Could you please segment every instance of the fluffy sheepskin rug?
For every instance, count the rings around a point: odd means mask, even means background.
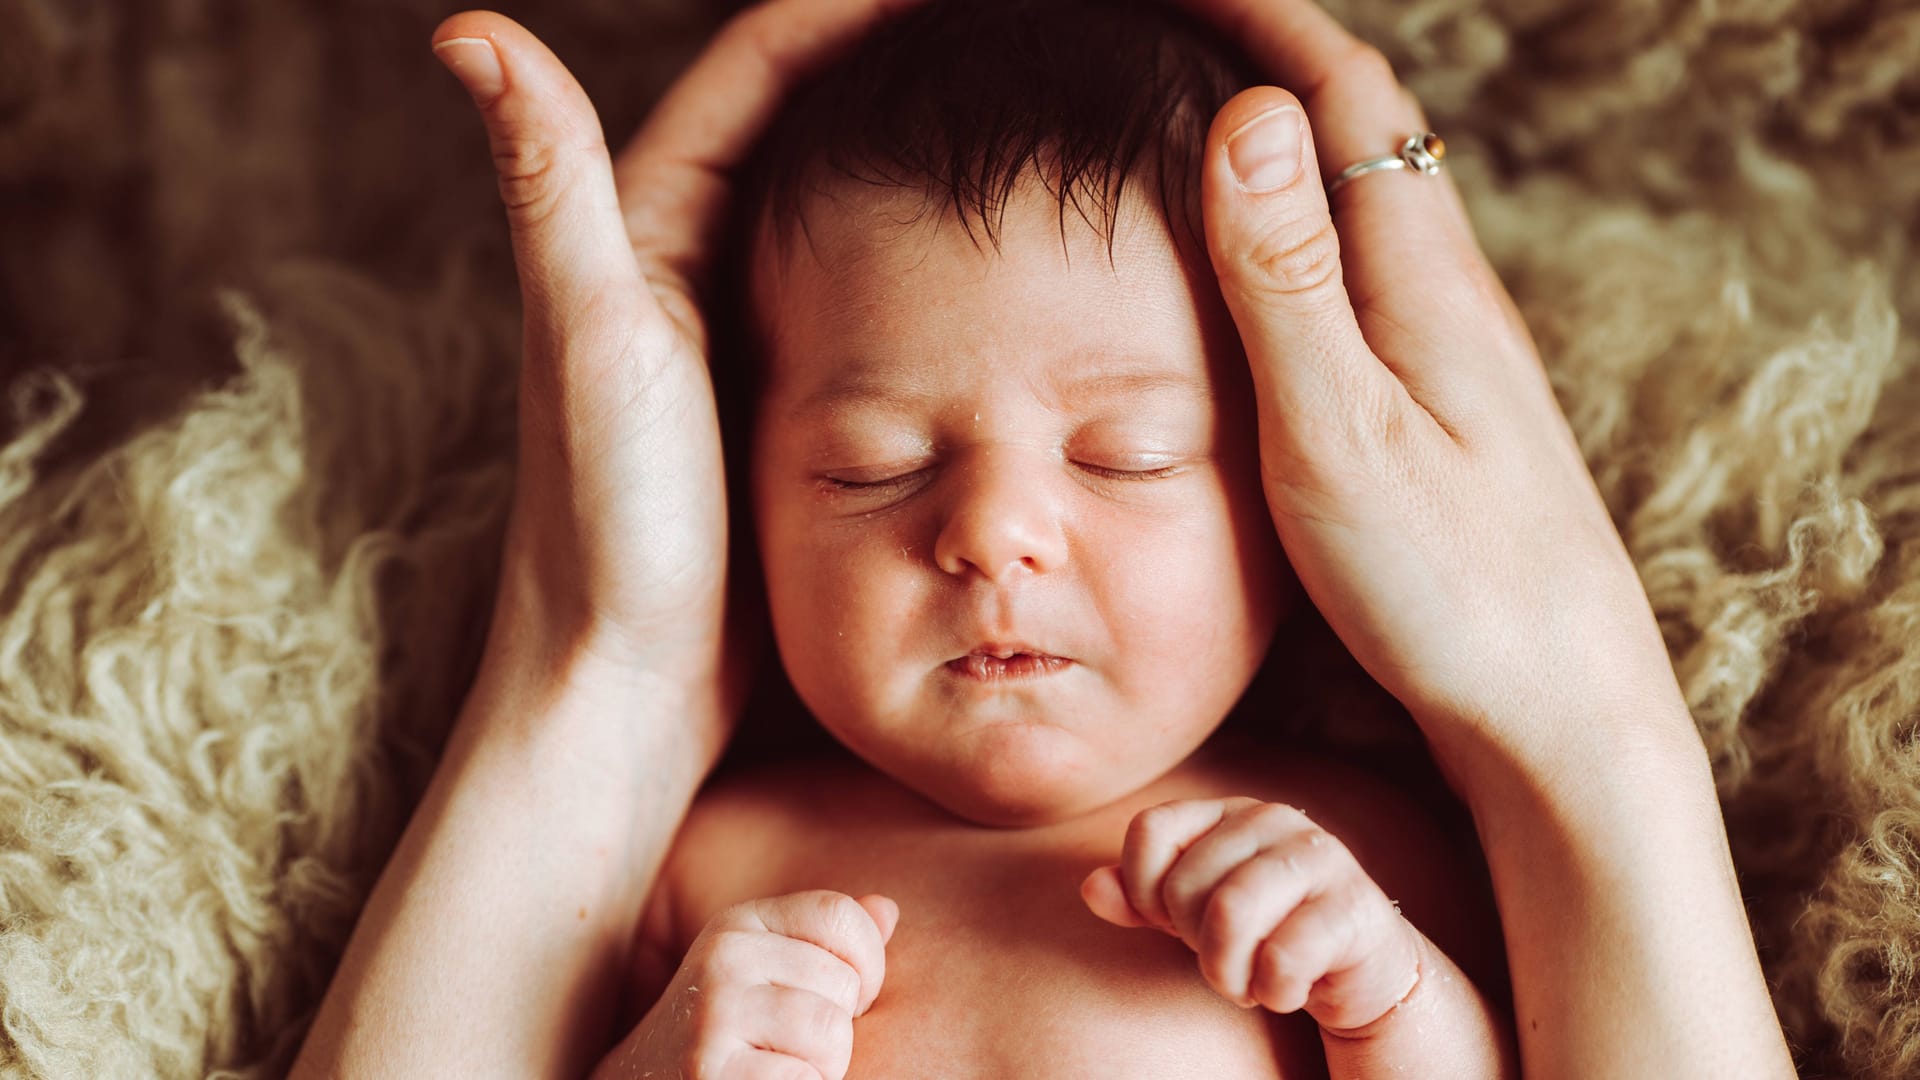
[[[427,49],[430,27],[457,8],[418,0],[322,4],[205,0],[0,0],[0,666],[0,1071],[9,1076],[270,1076],[285,1070],[367,893],[423,786],[478,657],[510,484],[519,298],[479,119]],[[1920,315],[1912,255],[1920,218],[1920,11],[1862,0],[1418,0],[1358,0],[1334,11],[1389,54],[1428,109],[1488,249],[1535,331],[1558,394],[1642,575],[1713,763],[1761,954],[1804,1076],[1920,1074],[1920,351],[1898,331]],[[693,0],[572,0],[502,7],[543,36],[581,76],[617,145],[725,11]]]

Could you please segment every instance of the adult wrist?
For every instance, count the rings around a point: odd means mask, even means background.
[[[718,677],[709,664],[649,665],[639,662],[625,638],[580,620],[561,620],[549,608],[528,599],[525,593],[504,584],[495,605],[484,650],[462,723],[519,729],[522,734],[548,734],[559,727],[594,738],[611,739],[621,747],[642,746],[653,761],[704,777],[719,759],[735,721],[736,705],[722,695]]]
[[[1670,693],[1652,693],[1636,702],[1596,703],[1582,715],[1562,709],[1523,719],[1478,717],[1437,719],[1414,714],[1440,772],[1458,797],[1476,816],[1522,796],[1521,788],[1540,794],[1619,786],[1638,787],[1655,782],[1654,773],[1670,778],[1700,779],[1711,792],[1711,770],[1699,732],[1675,686]]]
[[[1502,915],[1517,1021],[1527,1072],[1548,1075],[1780,1075],[1788,1057],[1748,925],[1706,751],[1691,723],[1666,713],[1556,717],[1524,729],[1463,728],[1433,734],[1436,756],[1471,810]],[[1716,989],[1709,999],[1698,995],[1700,985]]]

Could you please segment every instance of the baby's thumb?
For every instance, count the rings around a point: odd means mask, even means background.
[[[890,898],[877,894],[870,894],[855,899],[874,920],[881,933],[883,944],[890,941],[898,922],[899,910],[897,903]]]
[[[510,225],[528,338],[557,349],[575,331],[586,335],[582,315],[616,319],[637,314],[644,290],[618,202],[610,158],[596,112],[583,89],[551,51],[517,22],[494,12],[470,10],[447,18],[433,31],[433,52],[469,92],[485,124]],[[632,312],[618,310],[623,302],[636,305]]]
[[[1117,866],[1104,866],[1093,871],[1082,883],[1081,895],[1091,911],[1104,921],[1128,928],[1145,927],[1154,925],[1140,916],[1127,899]]]

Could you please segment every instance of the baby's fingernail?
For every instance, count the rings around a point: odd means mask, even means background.
[[[1302,114],[1298,107],[1289,105],[1263,113],[1231,134],[1226,143],[1229,160],[1236,177],[1243,189],[1253,193],[1262,193],[1278,189],[1290,183],[1298,172],[1302,155]]]
[[[478,104],[486,105],[500,94],[504,86],[504,78],[499,58],[492,44],[487,39],[456,37],[438,43],[433,46],[435,53],[463,85]]]

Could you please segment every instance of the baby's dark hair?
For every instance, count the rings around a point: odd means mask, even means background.
[[[1063,245],[1069,207],[1106,238],[1109,262],[1123,194],[1132,183],[1145,184],[1175,238],[1205,250],[1198,198],[1201,158],[1212,117],[1238,91],[1266,81],[1238,45],[1170,0],[923,0],[887,18],[827,65],[794,87],[739,170],[712,311],[716,352],[723,411],[739,415],[762,382],[767,332],[749,300],[749,260],[769,256],[757,246],[770,232],[776,259],[788,258],[795,229],[806,235],[808,202],[835,180],[922,191],[921,213],[950,212],[978,246],[976,222],[995,248],[1010,196],[1022,179],[1036,178],[1058,202]]]
[[[976,222],[995,246],[1009,197],[1022,178],[1037,178],[1058,200],[1063,234],[1069,206],[1105,235],[1111,260],[1116,213],[1127,184],[1148,181],[1165,221],[1191,239],[1199,240],[1198,177],[1205,136],[1215,113],[1234,93],[1264,80],[1237,45],[1169,0],[926,0],[888,19],[790,95],[741,173],[738,210],[750,226],[767,214],[783,255],[793,226],[806,230],[805,205],[824,178],[923,190],[925,211],[949,210],[972,238]]]

